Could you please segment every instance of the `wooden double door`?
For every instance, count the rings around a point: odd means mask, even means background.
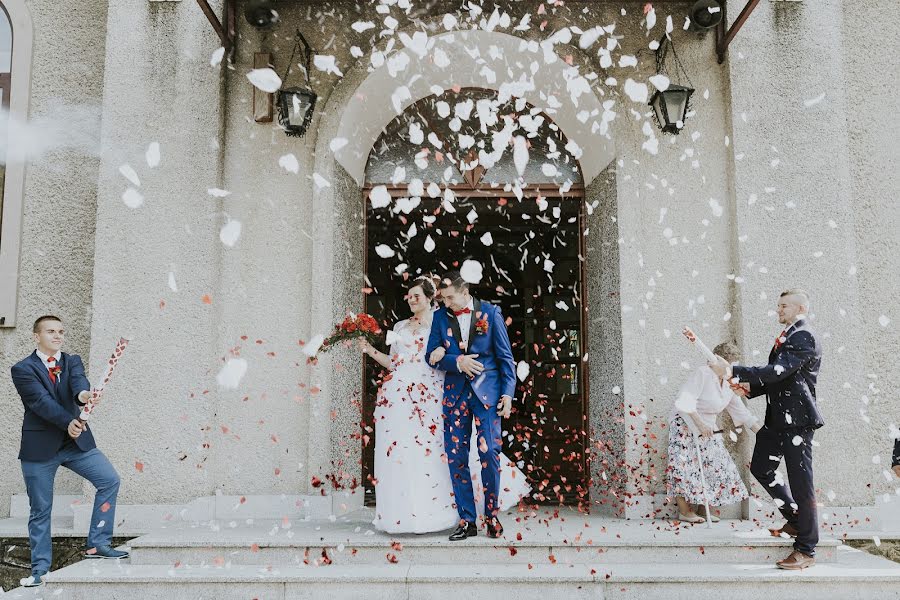
[[[587,374],[584,303],[583,200],[578,190],[564,197],[557,188],[555,197],[550,190],[533,191],[520,200],[498,189],[467,194],[458,189],[450,213],[441,199],[402,200],[388,207],[376,208],[366,201],[366,310],[387,327],[409,315],[404,297],[406,279],[425,273],[441,273],[458,268],[466,258],[481,262],[484,279],[470,290],[474,296],[500,306],[507,320],[514,360],[528,365],[528,376],[518,382],[512,417],[503,421],[503,452],[518,464],[528,478],[533,491],[527,502],[589,507],[587,455]],[[372,470],[374,458],[374,432],[372,418],[381,368],[368,360],[364,371],[363,424],[364,429],[363,470],[368,503],[374,500]],[[382,258],[375,249],[383,243],[398,249],[394,257]]]

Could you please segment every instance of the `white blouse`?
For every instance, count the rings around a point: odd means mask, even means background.
[[[718,377],[709,366],[703,365],[694,370],[687,380],[682,386],[676,399],[673,413],[680,413],[686,420],[690,419],[687,414],[695,412],[700,416],[701,420],[711,428],[716,429],[717,425],[716,421],[719,414],[724,410],[728,411],[736,427],[744,426],[752,427],[759,419],[749,411],[739,396],[732,391],[727,380],[719,381]]]

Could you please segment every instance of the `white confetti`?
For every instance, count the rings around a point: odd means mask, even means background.
[[[318,334],[313,336],[310,340],[303,345],[302,352],[307,356],[311,357],[315,356],[324,342],[324,335]]]
[[[493,241],[492,236],[490,232],[486,232],[483,236],[481,236],[480,240],[483,245],[488,246],[492,245]]]
[[[226,197],[232,193],[229,191],[217,188],[208,188],[207,193],[212,196],[219,198]]]
[[[313,179],[317,189],[321,189],[325,187],[331,187],[331,183],[326,179],[317,173],[313,173]]]
[[[133,209],[140,207],[143,203],[144,199],[143,195],[136,189],[129,187],[122,195],[122,199],[126,206]]]
[[[170,271],[168,275],[168,285],[170,289],[174,292],[178,293],[178,288],[174,272]]]
[[[611,391],[615,395],[619,395],[621,391],[621,390],[620,386],[614,386]]]
[[[133,168],[129,164],[125,163],[118,168],[119,172],[135,186],[138,187],[141,185],[140,180],[137,174]]]
[[[669,78],[665,75],[661,74],[657,74],[648,78],[649,82],[653,84],[656,89],[660,91],[664,91],[668,89],[670,82]]]
[[[424,250],[427,252],[432,252],[435,248],[435,243],[431,236],[429,235],[428,235],[424,243]]]
[[[330,55],[315,55],[313,62],[314,66],[319,70],[327,73],[336,74],[342,78],[343,74],[336,65],[336,60],[334,56]]]
[[[802,444],[803,442],[803,438],[799,435],[795,435],[792,439],[792,443],[794,446],[798,446]]]
[[[352,24],[351,28],[358,33],[361,33],[365,31],[376,27],[375,23],[368,21],[362,22],[364,21],[357,21]]]
[[[230,358],[221,369],[217,375],[216,379],[219,386],[224,389],[236,389],[239,385],[247,370],[248,364],[246,360],[241,358]]]
[[[814,98],[810,99],[804,101],[804,106],[808,108],[817,104],[818,104],[824,100],[826,96],[826,92],[824,92]]]
[[[530,368],[528,363],[524,361],[519,361],[517,365],[516,372],[518,378],[522,383],[527,379],[530,373]]]
[[[375,249],[377,255],[382,258],[389,258],[395,255],[395,251],[389,246],[385,244],[379,244]]]
[[[299,163],[297,158],[293,153],[289,153],[280,157],[278,163],[280,167],[287,171],[291,173],[298,174],[299,172]]]
[[[521,136],[516,136],[514,139],[514,148],[513,152],[514,164],[518,174],[520,177],[524,176],[525,171],[529,158],[529,153],[527,147],[525,138]]]
[[[391,196],[384,184],[373,188],[370,193],[369,197],[373,208],[381,208],[389,206],[391,203]]]
[[[222,61],[225,53],[225,47],[218,47],[212,54],[210,60],[210,65],[214,67],[219,65]]]
[[[648,86],[644,83],[640,83],[628,78],[625,83],[624,88],[626,94],[633,102],[647,103],[648,99]]]
[[[149,145],[145,155],[146,162],[149,168],[154,168],[158,166],[161,160],[160,145],[158,142],[153,142],[149,144]]]
[[[272,68],[263,68],[261,69],[254,69],[247,73],[247,78],[253,86],[267,93],[275,93],[281,88],[282,82],[280,78]]]
[[[462,278],[467,282],[471,284],[477,284],[481,282],[483,275],[483,269],[481,263],[474,260],[468,259],[464,261],[460,271]]]
[[[346,138],[339,137],[341,138],[336,138],[332,139],[329,145],[331,151],[336,152],[343,148],[343,147],[347,145],[348,141]]]
[[[891,320],[885,315],[880,315],[878,321],[879,323],[882,327],[886,327],[890,324]]]
[[[240,236],[242,227],[241,222],[230,218],[221,229],[219,234],[220,240],[223,244],[229,247],[233,247],[237,242]]]

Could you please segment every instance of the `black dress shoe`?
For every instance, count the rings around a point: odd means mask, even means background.
[[[449,541],[457,541],[466,539],[469,537],[473,537],[477,536],[477,527],[475,523],[461,521],[457,527],[449,537]]]
[[[500,538],[503,533],[503,527],[499,520],[495,517],[486,521],[487,536],[490,538]]]

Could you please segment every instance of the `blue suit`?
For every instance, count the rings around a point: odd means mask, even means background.
[[[59,465],[65,466],[90,481],[97,488],[90,530],[87,537],[87,547],[109,546],[112,540],[116,499],[119,486],[119,476],[106,457],[97,448],[90,429],[86,429],[74,440],[66,433],[70,422],[79,416],[81,408],[77,395],[90,388],[80,356],[62,353],[58,363],[61,370],[55,384],[50,380],[48,368],[35,352],[11,367],[12,379],[25,408],[19,457],[30,503],[29,532],[33,573],[45,573],[49,571],[52,559],[51,531],[50,527],[55,475]]]
[[[499,307],[474,299],[468,340],[470,348],[463,350],[459,321],[449,309],[441,308],[434,314],[426,355],[430,356],[437,347],[443,347],[447,353],[435,367],[446,372],[443,404],[445,444],[457,508],[461,519],[470,522],[476,522],[476,510],[468,461],[473,419],[477,430],[477,446],[481,462],[485,501],[484,514],[488,517],[496,516],[498,509],[500,474],[499,455],[502,448],[501,418],[495,410],[501,396],[514,396],[516,384],[515,366],[505,322]],[[463,354],[477,354],[485,370],[472,380],[457,368],[457,358]]]

